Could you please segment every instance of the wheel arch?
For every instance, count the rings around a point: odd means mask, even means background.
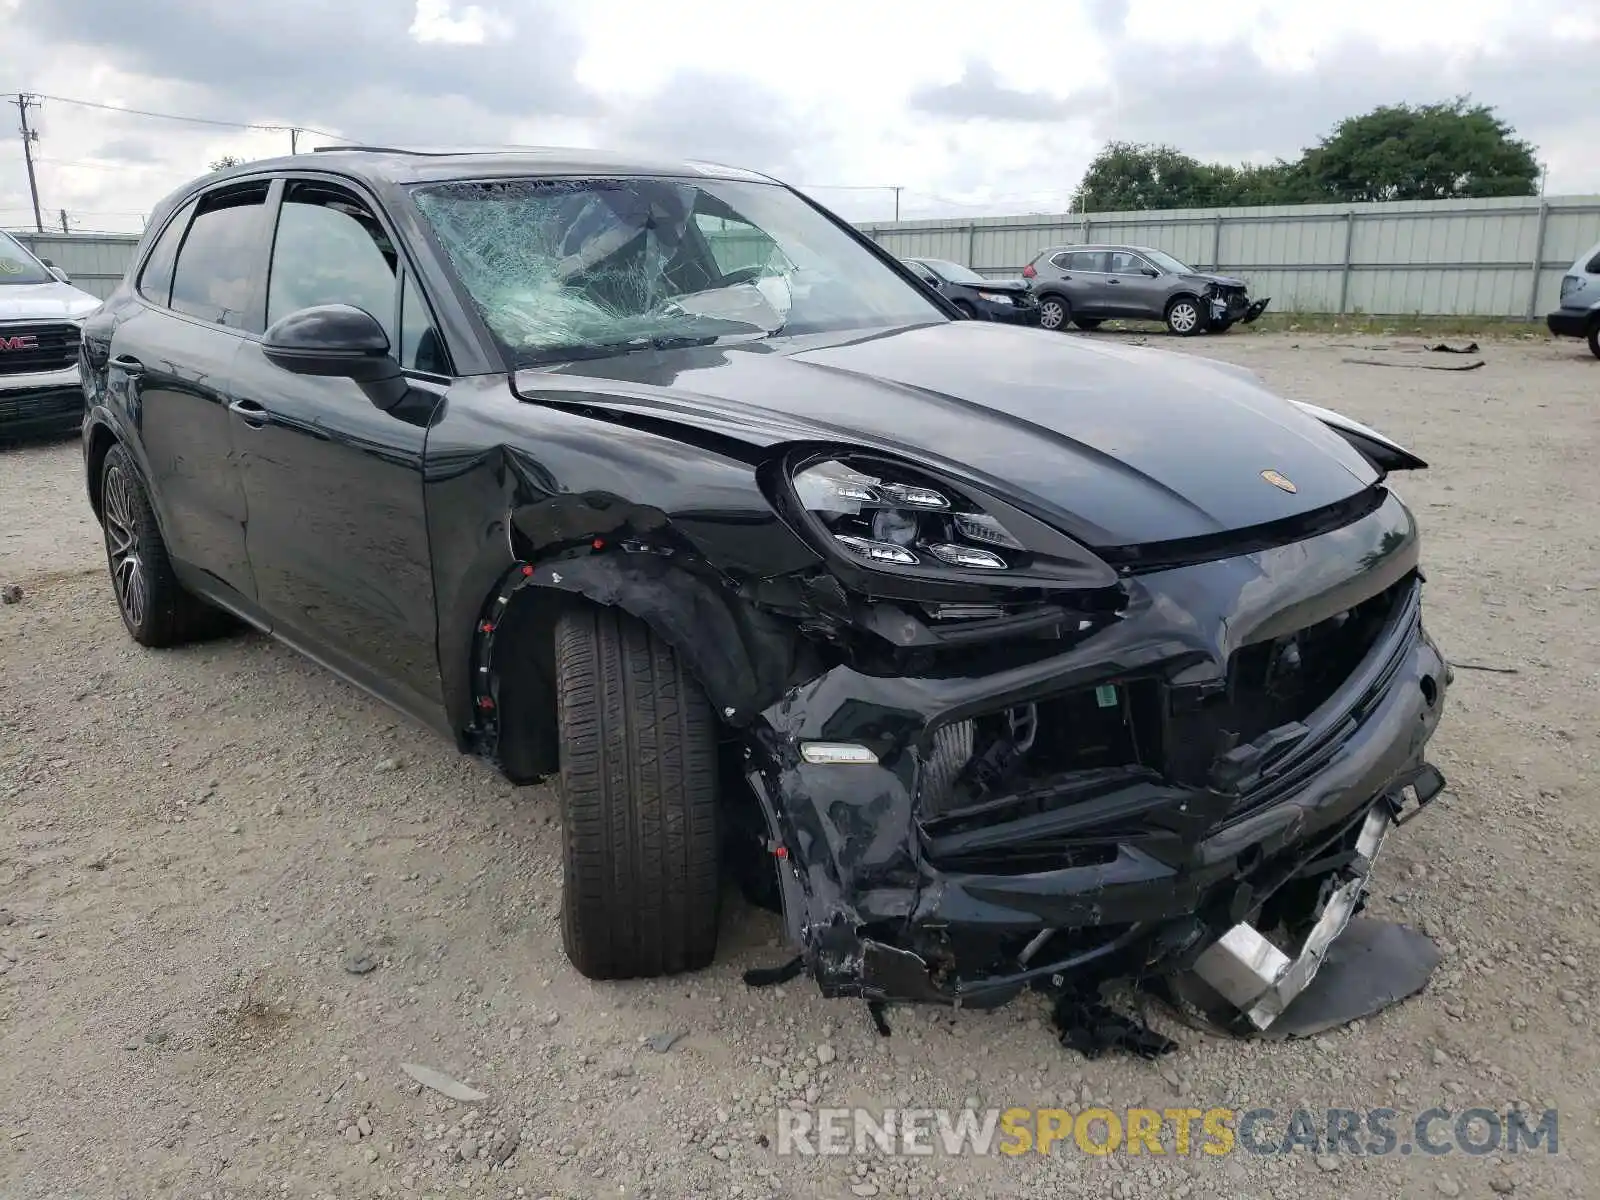
[[[597,538],[600,548],[513,564],[486,599],[472,639],[471,700],[479,748],[513,780],[529,780],[553,774],[559,765],[556,720],[554,629],[565,608],[584,604],[620,608],[645,624],[680,656],[725,725],[742,728],[783,692],[794,673],[799,637],[794,626],[737,596],[701,564],[673,562],[671,556],[640,549],[628,552]]]
[[[121,441],[107,423],[97,421],[92,424],[88,432],[85,453],[86,487],[91,508],[97,522],[103,521],[103,470],[105,458],[113,447]]]

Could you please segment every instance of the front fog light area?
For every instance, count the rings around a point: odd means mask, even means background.
[[[839,547],[867,561],[902,567],[952,567],[965,570],[1004,571],[1015,565],[1001,551],[1021,551],[1024,547],[996,518],[943,488],[915,478],[913,472],[830,459],[802,469],[793,477],[794,492],[807,510],[820,521]]]

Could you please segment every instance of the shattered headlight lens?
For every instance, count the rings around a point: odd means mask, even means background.
[[[868,562],[907,567],[942,565],[972,571],[1005,571],[1015,565],[1005,552],[1022,552],[1026,547],[997,519],[949,490],[906,477],[893,477],[886,469],[872,472],[834,459],[804,467],[792,480],[800,503],[822,523],[838,547]]]

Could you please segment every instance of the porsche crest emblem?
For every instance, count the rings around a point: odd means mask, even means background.
[[[1266,469],[1261,472],[1261,477],[1274,486],[1286,492],[1293,493],[1297,492],[1297,486],[1289,479],[1274,469]]]

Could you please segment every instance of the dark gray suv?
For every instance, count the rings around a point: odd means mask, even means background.
[[[1040,325],[1047,329],[1062,329],[1070,322],[1085,330],[1097,329],[1104,319],[1115,317],[1164,321],[1171,332],[1185,337],[1205,332],[1224,332],[1236,322],[1251,323],[1266,309],[1269,300],[1250,301],[1246,283],[1240,279],[1199,272],[1160,250],[1137,246],[1103,245],[1069,245],[1043,249],[1023,271],[1039,299]]]

